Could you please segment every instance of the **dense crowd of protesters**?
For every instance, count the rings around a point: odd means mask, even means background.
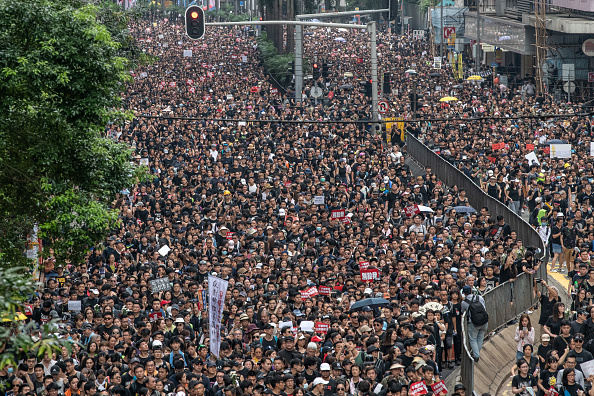
[[[135,80],[124,93],[124,104],[137,116],[124,126],[110,125],[107,134],[135,148],[134,162],[148,165],[153,179],[121,193],[112,206],[120,210],[122,225],[107,238],[104,246],[95,246],[84,263],[46,264],[44,293],[32,300],[34,321],[63,320],[74,348],[38,359],[32,354],[17,367],[5,367],[0,377],[12,395],[118,396],[347,395],[468,394],[461,383],[446,391],[442,386],[443,373],[460,363],[462,314],[468,310],[470,343],[474,359],[478,362],[487,324],[482,294],[524,272],[533,272],[540,266],[532,248],[525,246],[503,217],[484,208],[469,209],[465,190],[443,185],[429,167],[414,177],[402,151],[399,131],[371,134],[360,121],[369,119],[369,99],[359,89],[361,80],[368,79],[367,33],[306,29],[306,57],[318,56],[330,64],[328,76],[317,81],[332,98],[318,102],[306,97],[302,104],[273,86],[259,63],[257,40],[251,30],[209,27],[205,40],[187,40],[181,21],[146,20],[130,26],[139,45],[157,61],[131,72]],[[574,291],[579,307],[590,307],[594,272],[582,274],[592,246],[592,164],[583,152],[591,129],[586,119],[531,121],[525,117],[538,111],[557,114],[567,110],[546,100],[485,83],[455,81],[450,70],[433,71],[426,42],[383,32],[378,36],[380,67],[391,72],[390,115],[413,117],[408,95],[416,83],[424,101],[416,117],[452,118],[448,121],[426,121],[406,128],[515,210],[537,210],[538,227],[553,221],[550,245],[557,263],[580,269]],[[554,374],[558,363],[540,346],[535,364],[532,356],[535,332],[523,318],[516,336],[520,361],[514,393],[525,393],[534,370],[520,359]],[[219,356],[211,355],[206,291],[210,274],[228,281]],[[541,295],[547,337],[594,337],[591,319],[567,329],[553,287]],[[553,136],[573,142],[576,152],[567,162],[549,160],[538,145]],[[572,353],[557,345],[558,356],[566,362],[561,381],[568,390],[581,378],[570,376]],[[523,159],[528,143],[536,145],[541,165],[530,166]],[[374,297],[388,302],[352,310],[353,302]],[[479,115],[511,118],[469,123],[457,119]],[[168,290],[153,292],[150,280],[168,278]],[[361,270],[377,270],[378,279],[363,283]],[[509,149],[490,150],[492,143],[508,143]],[[460,99],[446,104],[438,100],[446,94]],[[403,209],[414,207],[415,213],[408,217]],[[571,250],[581,248],[576,260]],[[301,295],[313,287],[317,293]],[[417,75],[404,72],[415,67]]]

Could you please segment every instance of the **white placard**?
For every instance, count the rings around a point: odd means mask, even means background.
[[[590,145],[590,156],[594,156],[594,142],[591,142]]]
[[[192,57],[192,50],[184,50],[183,52],[183,56],[186,57]]]
[[[242,63],[247,63],[248,59],[247,61],[247,57],[246,55],[242,55],[241,58]]]
[[[139,162],[141,166],[142,165],[145,166],[149,166],[149,162],[148,158],[141,158]]]
[[[589,376],[594,375],[594,360],[591,360],[580,364],[581,371],[583,372],[584,376],[584,378],[588,378]]]
[[[78,312],[82,311],[82,305],[80,300],[76,300],[72,301],[68,301],[68,311],[78,311]]]
[[[529,165],[534,165],[532,164],[540,165],[540,163],[535,153],[533,152],[531,152],[526,155],[525,156],[529,163]]]
[[[323,205],[325,202],[325,196],[314,196],[313,203],[316,205]]]
[[[551,144],[550,147],[550,158],[571,158],[571,144]]]
[[[313,332],[314,330],[315,323],[312,321],[302,321],[299,326],[303,332]]]
[[[163,39],[164,37],[164,35],[162,34],[160,34],[158,35],[159,39]]]
[[[166,256],[167,254],[171,249],[166,245],[165,245],[159,249],[158,252],[161,256]]]
[[[283,328],[288,327],[292,328],[293,326],[293,325],[292,321],[287,321],[285,322],[280,322],[278,328],[280,330],[285,329]]]

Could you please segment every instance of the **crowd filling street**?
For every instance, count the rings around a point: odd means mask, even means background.
[[[425,120],[406,124],[403,132],[414,135],[516,213],[526,216],[542,237],[553,261],[542,264],[535,246],[526,246],[504,216],[488,207],[471,208],[465,189],[442,183],[428,166],[414,176],[396,123],[379,135],[369,131],[370,99],[359,88],[369,77],[369,38],[366,32],[305,28],[305,56],[328,64],[328,74],[316,82],[323,90],[323,99],[308,97],[314,82],[307,78],[304,101],[296,102],[292,93],[276,88],[262,67],[253,29],[208,27],[204,40],[188,40],[182,22],[160,18],[137,21],[130,26],[139,46],[156,61],[131,71],[133,79],[123,94],[124,106],[136,116],[124,125],[109,125],[106,134],[135,148],[133,161],[148,166],[152,178],[121,193],[112,204],[121,212],[121,226],[94,247],[84,263],[45,263],[44,288],[32,301],[31,320],[40,324],[58,318],[73,342],[72,349],[38,358],[32,353],[17,366],[0,371],[4,394],[50,396],[196,396],[467,395],[473,393],[461,384],[446,390],[444,376],[461,363],[463,314],[467,311],[470,354],[478,363],[489,320],[483,295],[499,285],[546,265],[568,277],[566,292],[535,278],[534,292],[540,299],[541,315],[537,324],[524,314],[519,320],[513,345],[518,344],[511,391],[519,395],[593,395],[589,362],[594,352],[594,323],[592,319],[594,218],[593,165],[589,150],[593,127],[578,105],[558,102],[548,95],[536,95],[533,80],[504,79],[486,68],[472,71],[472,61],[463,57],[465,75],[458,79],[449,65],[435,70],[430,47],[425,40],[378,30],[379,71],[390,73],[390,92],[382,92],[390,107],[386,116]],[[567,158],[550,158],[553,138],[571,145]],[[213,282],[224,286],[217,319],[214,324]],[[412,107],[409,96],[414,90],[423,97]],[[566,308],[559,295],[568,292],[572,306]],[[543,328],[541,340],[535,340],[535,325]],[[469,75],[485,76],[481,81],[467,81]]]

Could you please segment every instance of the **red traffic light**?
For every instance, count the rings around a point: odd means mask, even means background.
[[[317,69],[318,67],[317,63],[315,63],[312,65],[314,66],[312,67]]]
[[[188,37],[195,40],[203,37],[205,32],[205,22],[204,11],[198,6],[191,6],[187,8],[185,15],[185,23],[186,33]]]

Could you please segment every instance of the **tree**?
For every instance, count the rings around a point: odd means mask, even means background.
[[[0,172],[0,263],[12,265],[25,262],[23,255],[27,236],[37,224],[46,249],[53,249],[58,260],[80,261],[90,246],[101,240],[118,223],[118,213],[109,207],[109,203],[121,190],[132,186],[141,171],[131,163],[131,148],[104,135],[107,123],[122,123],[126,115],[118,109],[120,105],[119,94],[131,76],[128,70],[133,67],[133,62],[142,60],[127,30],[128,14],[108,3],[94,4],[76,0],[4,0],[0,12]]]
[[[63,338],[58,338],[56,334],[59,330],[56,323],[50,321],[39,328],[33,320],[27,324],[22,320],[24,309],[23,302],[36,291],[36,285],[27,269],[23,268],[11,268],[7,270],[0,270],[0,304],[2,311],[0,318],[0,370],[10,364],[16,369],[19,361],[28,353],[35,353],[41,358],[46,352],[57,351],[63,347],[70,348],[71,343]]]

